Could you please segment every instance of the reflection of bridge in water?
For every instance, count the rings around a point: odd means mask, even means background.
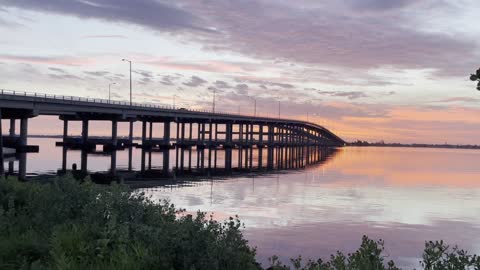
[[[260,168],[265,170],[299,168],[320,161],[322,148],[343,146],[345,142],[325,127],[309,122],[287,119],[260,117],[179,109],[141,104],[132,104],[95,99],[49,95],[34,93],[0,91],[0,119],[10,119],[10,130],[8,135],[4,136],[0,127],[0,158],[4,158],[3,151],[7,148],[14,149],[20,155],[19,172],[20,179],[25,177],[26,165],[25,153],[29,151],[38,151],[38,147],[27,145],[28,119],[41,115],[56,115],[63,121],[63,140],[57,144],[63,147],[63,157],[62,171],[66,171],[67,150],[72,148],[82,150],[82,160],[79,171],[87,173],[88,154],[102,144],[104,151],[111,153],[110,177],[117,178],[116,152],[126,148],[129,152],[128,171],[132,171],[132,147],[141,148],[141,166],[140,175],[145,176],[152,172],[151,163],[151,152],[162,153],[158,158],[162,160],[161,174],[168,176],[182,174],[195,171],[206,171],[210,172],[224,170],[227,174],[237,170]],[[107,121],[111,123],[111,138],[94,138],[89,136],[89,125],[90,121]],[[81,137],[69,136],[68,129],[70,121],[80,121],[82,125]],[[129,122],[129,137],[120,139],[117,134],[119,122]],[[141,140],[138,144],[133,141],[134,134],[133,122],[141,122]],[[16,120],[20,120],[20,134],[16,134]],[[170,158],[176,159],[170,171]],[[4,173],[3,160],[1,160],[0,173]]]
[[[269,175],[281,171],[302,169],[322,165],[338,151],[336,148],[322,147],[312,147],[308,152],[306,147],[303,148],[299,147],[277,147],[274,152],[274,166],[270,168],[264,165],[266,157],[259,152],[255,157],[243,159],[243,155],[247,155],[250,150],[246,149],[242,150],[238,149],[234,150],[234,154],[236,157],[229,166],[225,167],[224,158],[224,154],[219,153],[223,149],[197,149],[162,151],[160,155],[152,156],[156,153],[152,150],[141,149],[142,159],[139,170],[117,169],[101,172],[90,173],[92,180],[99,183],[110,183],[113,179],[120,182],[135,181],[129,184],[132,185],[146,184],[154,180],[175,179],[177,183],[185,180],[192,181],[208,178],[237,177],[248,175]],[[89,152],[85,149],[81,150],[81,169],[73,171],[75,175],[83,177],[89,174],[88,169],[88,156],[101,154],[110,156],[111,164],[116,164],[117,150],[99,153]],[[170,167],[156,166],[152,166],[152,160],[155,158],[162,158],[164,154],[172,155],[173,163]],[[63,145],[62,167],[57,173],[62,174],[72,170],[66,167],[69,150]],[[179,160],[182,156],[181,151],[187,152],[184,156],[188,161],[184,163],[184,167],[180,167],[181,162]],[[299,153],[297,156],[292,153]],[[303,151],[304,155],[300,155]],[[115,174],[111,173],[115,170]]]

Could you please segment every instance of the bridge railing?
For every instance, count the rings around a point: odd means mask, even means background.
[[[150,108],[168,110],[184,110],[194,112],[209,113],[219,115],[231,115],[248,117],[252,117],[253,115],[238,113],[234,113],[214,110],[216,111],[201,109],[184,108],[180,106],[173,106],[164,104],[142,103],[134,102],[124,101],[112,100],[97,98],[87,98],[75,96],[63,95],[51,94],[34,92],[0,89],[0,94],[3,95],[22,96],[36,98],[43,100],[60,100],[65,101],[86,102],[111,105],[132,106],[142,108]],[[271,117],[257,112],[256,117],[259,117],[273,119],[290,120],[292,119],[279,118]]]

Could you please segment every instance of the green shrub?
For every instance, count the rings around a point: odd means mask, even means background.
[[[175,208],[166,202],[154,203],[142,194],[135,193],[122,186],[99,186],[88,182],[81,184],[71,178],[67,177],[58,179],[51,184],[21,183],[15,180],[0,180],[0,265],[0,269],[239,269],[259,269],[258,265],[255,261],[255,250],[249,247],[241,232],[241,225],[238,219],[233,218],[221,224],[199,212],[195,217]]]

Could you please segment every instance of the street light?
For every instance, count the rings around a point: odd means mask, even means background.
[[[254,117],[256,117],[256,99],[255,98],[251,96],[246,96],[250,98],[254,101]]]
[[[111,86],[117,84],[114,82],[112,83],[110,83],[109,85],[108,100],[110,104],[111,98]]]
[[[132,61],[126,59],[122,59],[122,61],[124,61],[129,62],[130,72],[130,107],[132,104]]]
[[[278,119],[280,119],[280,107],[281,109],[280,104],[281,104],[279,99],[278,104]]]
[[[176,105],[176,99],[177,95],[175,95],[177,94],[173,95],[173,109],[175,109]]]
[[[215,113],[215,109],[216,93],[216,88],[214,87],[212,87],[213,95],[212,108],[212,112]]]

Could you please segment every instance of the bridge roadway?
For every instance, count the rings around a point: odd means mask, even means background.
[[[267,168],[273,166],[275,148],[306,148],[307,154],[310,147],[340,147],[346,144],[343,140],[325,127],[309,122],[291,119],[263,117],[257,117],[246,115],[194,110],[149,104],[132,103],[108,100],[23,92],[0,90],[0,119],[10,119],[10,129],[8,135],[4,135],[0,126],[0,157],[3,157],[3,146],[17,149],[17,152],[24,152],[33,147],[27,145],[28,125],[28,119],[41,115],[49,115],[58,116],[63,122],[63,141],[59,144],[65,147],[74,147],[90,149],[101,143],[106,150],[114,150],[125,147],[133,147],[133,122],[141,121],[141,143],[139,147],[147,149],[158,148],[163,150],[174,148],[178,152],[183,163],[184,149],[205,149],[220,148],[225,150],[225,169],[231,168],[232,157],[232,149],[240,149],[239,153],[245,152],[245,158],[252,160],[254,147],[260,154],[263,148],[267,148]],[[111,121],[111,137],[106,139],[89,138],[89,121]],[[68,135],[68,125],[69,121],[82,121],[82,132],[80,138],[75,138]],[[129,135],[127,139],[119,139],[117,135],[118,122],[129,122]],[[15,134],[15,126],[18,119],[20,123],[20,134]],[[163,159],[164,166],[169,167],[168,153]],[[4,173],[3,162],[0,162],[0,173]],[[154,130],[158,130],[160,134],[153,134]],[[303,151],[290,151],[297,154]],[[242,154],[238,157],[243,158]]]

